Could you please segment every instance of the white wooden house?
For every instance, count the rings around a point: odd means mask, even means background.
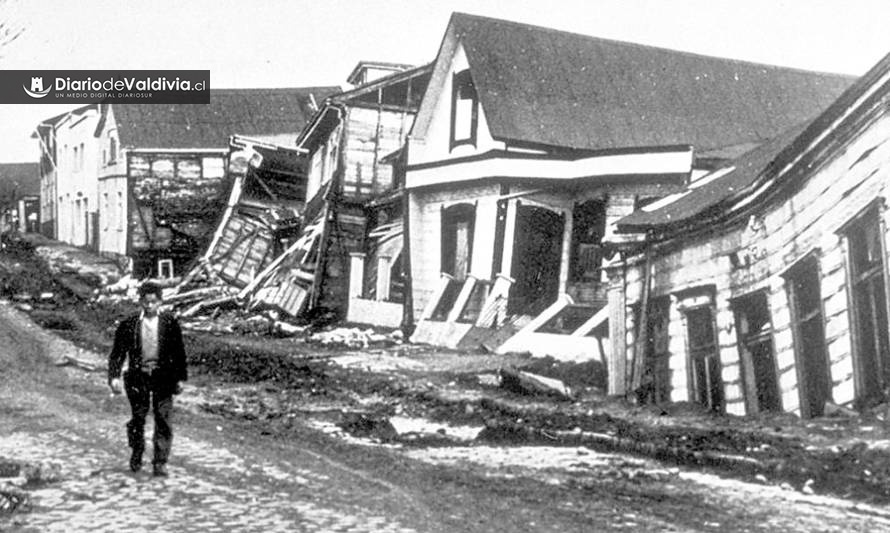
[[[792,128],[757,149],[696,182],[685,191],[620,220],[614,241],[624,252],[610,267],[610,290],[616,313],[613,328],[610,391],[617,394],[636,392],[644,401],[696,401],[711,409],[740,415],[769,411],[786,411],[806,417],[822,415],[830,403],[860,408],[886,401],[890,383],[890,330],[888,326],[888,198],[890,184],[890,56],[886,57],[817,117]]]
[[[406,187],[409,197],[410,253],[413,315],[418,326],[411,340],[451,346],[483,345],[500,351],[519,350],[559,357],[603,359],[608,354],[607,294],[602,262],[611,252],[602,246],[614,222],[649,201],[683,189],[689,181],[774,134],[820,112],[853,81],[848,78],[709,57],[601,39],[522,24],[456,13],[451,19],[436,58],[431,79],[407,143]]]

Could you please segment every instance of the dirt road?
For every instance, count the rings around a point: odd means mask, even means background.
[[[57,478],[28,487],[33,510],[0,517],[0,531],[273,531],[366,532],[673,531],[890,531],[890,512],[848,500],[809,496],[798,491],[734,481],[625,456],[600,454],[581,448],[451,446],[434,448],[399,448],[368,445],[339,438],[297,419],[290,422],[286,436],[260,423],[222,417],[187,408],[212,380],[204,378],[185,392],[175,416],[175,438],[168,479],[128,473],[123,425],[129,413],[123,397],[109,398],[102,374],[53,364],[61,356],[78,349],[40,329],[7,304],[0,304],[0,460],[59,466]]]

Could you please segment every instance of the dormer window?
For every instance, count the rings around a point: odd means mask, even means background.
[[[478,99],[476,90],[469,69],[453,74],[452,87],[452,104],[450,149],[466,143],[476,146],[478,119]]]

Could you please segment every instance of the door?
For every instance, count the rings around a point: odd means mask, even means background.
[[[735,316],[738,348],[740,355],[747,411],[752,414],[767,411],[776,412],[781,411],[781,399],[778,382],[777,370],[772,337],[772,327],[766,291],[761,291],[733,300],[732,305]]]
[[[519,203],[517,209],[511,268],[511,276],[515,281],[511,288],[508,303],[508,313],[535,316],[545,309],[557,299],[559,290],[559,278],[565,220],[564,216],[547,209]]]
[[[871,211],[846,232],[851,293],[853,325],[857,366],[858,403],[863,406],[879,403],[885,399],[884,389],[890,381],[890,343],[888,337],[887,305],[884,278],[885,269],[882,250],[880,225],[876,211]]]
[[[801,403],[801,413],[804,418],[823,415],[825,402],[831,400],[831,379],[825,340],[819,268],[817,260],[813,257],[799,261],[785,276],[789,302],[791,306],[794,343]]]
[[[685,310],[687,325],[687,340],[691,365],[692,391],[694,400],[712,411],[719,412],[723,410],[724,398],[722,376],[722,366],[720,361],[713,312],[710,306],[701,306]]]

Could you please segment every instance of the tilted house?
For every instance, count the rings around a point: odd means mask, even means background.
[[[45,194],[43,212],[52,221],[51,236],[65,242],[92,247],[102,253],[127,259],[137,277],[178,274],[205,247],[226,204],[228,185],[224,179],[229,136],[238,133],[269,141],[291,144],[315,110],[315,102],[340,89],[333,86],[284,89],[229,89],[211,90],[210,104],[92,104],[44,122],[37,129],[43,152],[41,194]]]
[[[887,196],[890,190],[890,62],[888,55],[815,119],[788,130],[760,148],[692,184],[687,190],[618,221],[616,240],[624,253],[610,267],[610,293],[616,303],[610,391],[619,394],[630,390],[651,401],[695,401],[713,410],[741,414],[784,410],[806,417],[822,415],[830,403],[862,408],[886,401],[890,378],[890,330],[888,324]]]
[[[609,347],[607,293],[602,264],[612,251],[602,245],[615,221],[648,202],[685,188],[690,180],[827,107],[851,82],[849,78],[704,56],[596,38],[517,23],[456,13],[451,18],[435,62],[430,83],[407,143],[406,188],[409,196],[410,258],[414,318],[419,322],[411,340],[453,346],[483,345],[500,351],[520,350],[560,357],[606,358]]]
[[[314,269],[306,305],[307,309],[324,309],[335,312],[350,321],[392,327],[399,327],[403,320],[403,304],[406,299],[403,245],[403,182],[390,161],[403,145],[428,82],[432,66],[410,67],[391,63],[361,62],[349,77],[351,83],[362,83],[353,89],[329,97],[297,139],[297,147],[307,152],[308,195],[320,206],[306,217],[305,223],[318,231],[318,239],[306,238],[306,244],[318,247],[303,255],[314,259],[302,267]]]

